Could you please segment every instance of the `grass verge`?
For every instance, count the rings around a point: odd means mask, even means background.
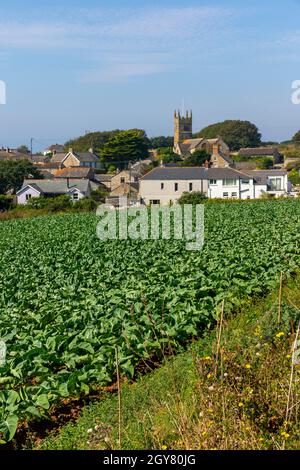
[[[275,292],[253,305],[247,305],[234,317],[228,318],[224,306],[224,318],[213,331],[208,331],[202,339],[192,344],[188,351],[168,360],[158,369],[132,383],[123,382],[121,389],[121,409],[117,393],[107,393],[101,401],[84,407],[76,423],[69,423],[42,441],[34,443],[38,449],[141,449],[219,449],[248,449],[252,450],[267,449],[300,449],[300,389],[299,380],[300,366],[292,365],[292,355],[300,314],[300,275],[283,287],[281,294]]]

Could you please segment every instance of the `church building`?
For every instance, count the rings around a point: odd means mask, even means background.
[[[211,155],[210,163],[210,167],[217,168],[224,168],[233,166],[233,161],[230,156],[230,149],[222,139],[218,136],[214,139],[198,138],[193,138],[193,118],[192,111],[187,111],[185,115],[181,115],[180,111],[175,111],[174,116],[174,152],[183,158],[188,155],[193,153],[197,150],[203,150]]]

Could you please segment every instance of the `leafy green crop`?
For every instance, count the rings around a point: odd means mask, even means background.
[[[64,398],[88,394],[97,387],[109,384],[115,377],[115,349],[118,345],[121,373],[130,377],[134,376],[136,366],[154,357],[161,358],[165,349],[171,345],[173,350],[179,350],[187,340],[200,335],[207,326],[214,323],[220,302],[225,298],[227,312],[238,306],[250,296],[263,295],[275,286],[281,271],[287,274],[297,269],[300,257],[300,202],[295,200],[206,206],[206,242],[201,252],[186,251],[186,241],[100,241],[96,235],[97,218],[90,214],[77,214],[8,221],[0,224],[0,338],[7,343],[7,362],[0,370],[0,432],[3,441],[11,441],[20,420],[46,417],[51,405]]]

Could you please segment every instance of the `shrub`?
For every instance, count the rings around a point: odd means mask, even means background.
[[[12,209],[13,205],[14,205],[13,201],[13,197],[4,195],[0,195],[0,212],[8,211],[8,210]]]
[[[91,195],[91,199],[97,202],[98,203],[104,203],[106,198],[109,194],[109,191],[106,191],[99,189],[92,191]]]
[[[55,212],[64,211],[71,208],[72,207],[72,203],[71,199],[67,196],[66,195],[62,195],[57,197],[49,199],[49,204],[46,206],[50,212]]]
[[[74,210],[83,211],[95,211],[98,206],[97,201],[91,198],[84,198],[80,200],[75,202],[73,208],[74,206]]]
[[[198,192],[184,192],[178,201],[179,204],[201,204],[208,199],[206,195],[204,193]]]

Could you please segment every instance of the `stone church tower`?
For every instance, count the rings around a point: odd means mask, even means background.
[[[187,139],[191,139],[192,137],[192,111],[188,112],[187,110],[186,115],[187,116],[181,116],[180,111],[178,111],[178,114],[175,110],[174,117],[174,146],[178,143],[182,142]]]

